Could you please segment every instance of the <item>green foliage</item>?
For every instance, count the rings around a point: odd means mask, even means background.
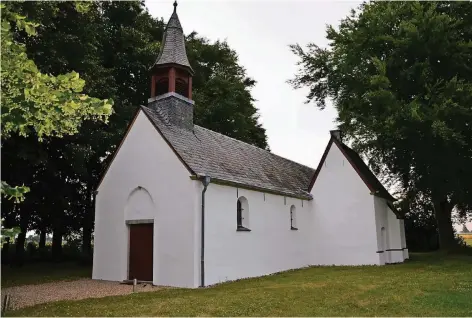
[[[398,209],[406,216],[404,221],[405,227],[406,245],[410,252],[428,252],[436,250],[439,248],[439,240],[433,204],[428,197],[419,195],[412,195],[412,196],[404,198],[397,203]]]
[[[57,138],[46,138],[40,143],[31,138],[24,138],[14,135],[4,142],[2,157],[2,178],[10,184],[26,184],[32,189],[23,204],[25,208],[14,211],[10,208],[2,209],[12,223],[18,222],[18,214],[24,219],[29,228],[65,234],[80,232],[84,226],[93,230],[93,192],[138,107],[146,104],[150,93],[150,78],[149,67],[155,62],[164,30],[164,20],[151,17],[141,1],[106,2],[88,2],[85,12],[77,9],[77,2],[38,2],[9,3],[18,12],[39,23],[37,36],[31,37],[15,29],[13,38],[24,44],[28,55],[35,63],[42,74],[68,74],[75,70],[85,81],[84,94],[114,101],[113,111],[106,126],[100,121],[85,121],[78,127],[78,133]],[[195,72],[193,80],[195,107],[195,122],[205,127],[267,149],[266,132],[257,121],[258,117],[250,91],[255,83],[239,63],[237,55],[225,42],[211,42],[193,32],[188,36],[187,47],[190,62]]]
[[[17,186],[13,187],[9,185],[5,181],[1,181],[1,185],[0,192],[1,196],[2,196],[9,200],[14,199],[16,203],[18,203],[24,200],[24,195],[30,191],[30,188],[23,185],[24,186]]]
[[[327,27],[328,48],[321,48],[314,44],[309,44],[306,51],[298,45],[291,45],[292,50],[299,58],[300,71],[291,82],[296,87],[310,87],[307,102],[313,101],[320,109],[325,107],[327,98],[331,99],[338,112],[338,123],[357,149],[367,154],[374,169],[382,171],[401,187],[404,193],[411,192],[430,197],[433,203],[441,239],[441,245],[447,246],[453,239],[451,212],[454,206],[463,217],[472,211],[472,63],[472,5],[463,2],[366,2],[342,21],[338,28]]]
[[[92,98],[82,93],[85,83],[76,72],[72,72],[56,76],[40,73],[34,61],[27,56],[25,45],[18,42],[14,37],[14,32],[23,32],[28,37],[33,37],[37,35],[36,30],[39,24],[28,21],[25,16],[20,15],[11,9],[12,3],[2,4],[1,37],[1,90],[2,94],[1,113],[1,133],[2,143],[14,133],[24,137],[33,134],[41,141],[44,137],[55,136],[59,137],[76,133],[84,120],[98,120],[105,123],[112,111],[112,100]],[[10,186],[7,182],[1,181],[1,194],[10,199],[14,198],[17,202],[23,200],[24,194],[30,191],[28,187]]]
[[[2,104],[1,108],[2,130],[2,138],[7,138],[14,132],[26,137],[33,129],[40,140],[45,136],[71,134],[76,133],[83,120],[92,119],[106,121],[112,110],[112,103],[108,101],[90,97],[81,93],[85,84],[84,80],[80,79],[78,73],[72,72],[57,76],[53,76],[41,73],[33,60],[29,59],[26,53],[25,46],[14,40],[10,22],[16,22],[16,26],[19,31],[24,30],[28,36],[35,36],[37,24],[27,21],[25,17],[8,11],[4,6],[4,13],[1,26],[2,35],[1,40],[1,74]]]
[[[264,128],[258,122],[259,116],[253,104],[254,102],[250,90],[257,83],[252,79],[247,77],[245,69],[238,64],[238,58],[236,52],[231,49],[226,42],[209,43],[207,39],[199,37],[195,32],[187,37],[187,50],[191,64],[195,65],[194,92],[193,97],[195,101],[195,124],[263,148],[268,148],[267,139]]]
[[[10,239],[10,243],[12,243],[16,237],[21,231],[22,230],[18,227],[8,228],[4,228],[3,225],[3,219],[2,221],[1,235],[2,243],[3,243],[7,237]]]

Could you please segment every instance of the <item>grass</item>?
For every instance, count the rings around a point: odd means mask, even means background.
[[[403,264],[384,266],[346,267],[315,267],[285,272],[270,276],[227,283],[204,289],[164,289],[153,292],[75,301],[63,301],[39,305],[7,313],[10,316],[469,316],[472,311],[472,256],[446,256],[435,254],[415,254],[409,262]]]
[[[31,284],[38,284],[56,281],[70,280],[74,280],[86,277],[91,277],[91,273],[92,271],[90,266],[85,267],[77,265],[76,263],[35,263],[31,264],[26,264],[23,266],[18,268],[2,265],[1,272],[1,288],[16,286]]]
[[[472,237],[470,238],[466,238],[464,239],[466,243],[470,246],[472,246]]]

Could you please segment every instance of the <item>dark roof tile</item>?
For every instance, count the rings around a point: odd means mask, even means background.
[[[175,9],[168,22],[164,33],[160,51],[157,59],[154,66],[158,65],[175,64],[183,66],[189,68],[193,72],[187,57],[185,45],[185,39],[182,27],[176,12]]]
[[[196,125],[190,130],[167,124],[155,110],[142,106],[143,111],[185,163],[195,174],[205,175],[225,181],[279,193],[284,195],[311,199],[308,189],[310,182],[315,170],[311,168],[278,156],[268,151]]]

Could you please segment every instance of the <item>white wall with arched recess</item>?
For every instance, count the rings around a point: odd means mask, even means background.
[[[238,198],[238,200],[241,204],[241,209],[242,209],[241,213],[242,221],[242,226],[248,228],[250,228],[250,209],[248,201],[244,196],[242,196]]]
[[[154,223],[153,276],[153,284],[180,287],[197,287],[199,278],[198,272],[199,256],[196,249],[198,239],[196,217],[199,210],[198,199],[201,195],[201,190],[197,189],[201,183],[190,179],[190,173],[168,145],[142,111],[140,111],[101,183],[96,197],[95,218],[94,256],[92,278],[101,280],[120,281],[128,279],[128,251],[129,233],[127,221],[152,219]]]
[[[127,202],[125,208],[125,220],[147,220],[154,219],[155,215],[155,206],[151,196],[149,192],[145,188],[141,187],[137,187],[129,194]]]

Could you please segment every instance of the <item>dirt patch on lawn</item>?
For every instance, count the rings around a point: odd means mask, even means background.
[[[4,295],[8,294],[11,298],[10,303],[10,309],[17,309],[43,303],[62,300],[76,300],[90,298],[98,298],[108,296],[112,296],[129,294],[133,292],[133,286],[116,282],[86,279],[71,281],[63,281],[47,283],[35,285],[27,285],[5,288],[1,290],[2,300]],[[136,287],[136,292],[154,291],[163,287],[154,286],[150,284],[138,284]]]

